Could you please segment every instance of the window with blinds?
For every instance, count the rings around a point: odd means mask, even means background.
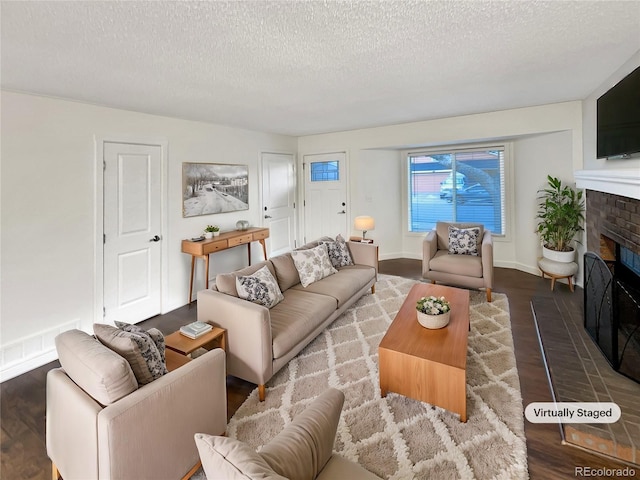
[[[480,222],[495,235],[502,235],[505,231],[505,171],[504,146],[477,149],[448,150],[412,153],[408,155],[409,195],[409,232],[424,232],[433,229],[437,221]]]

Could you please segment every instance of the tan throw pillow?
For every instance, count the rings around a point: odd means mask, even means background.
[[[194,437],[204,472],[209,479],[222,478],[229,480],[249,480],[253,479],[276,480],[288,480],[277,474],[260,455],[247,445],[237,440],[220,436],[215,436],[197,433]]]
[[[126,359],[129,363],[139,385],[144,385],[149,383],[167,373],[166,365],[163,361],[157,346],[149,334],[137,332],[128,332],[109,325],[96,323],[94,326],[94,333],[97,339],[103,344]]]
[[[321,244],[316,247],[305,250],[298,250],[291,252],[294,263],[299,274],[302,286],[305,287],[330,275],[337,273],[337,271],[332,265],[329,258],[326,244]]]
[[[236,279],[236,289],[240,298],[271,308],[284,299],[284,296],[281,291],[277,282],[266,266],[260,269],[251,275],[245,276],[238,276]]]

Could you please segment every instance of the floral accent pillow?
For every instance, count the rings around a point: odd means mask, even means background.
[[[118,322],[116,323],[123,328],[118,328],[105,324],[94,324],[94,333],[97,339],[107,347],[124,357],[129,363],[139,385],[145,385],[168,373],[164,359],[164,348],[162,356],[150,333],[134,325]],[[157,339],[162,333],[156,329],[151,329]],[[164,345],[164,336],[162,341]]]
[[[459,228],[450,225],[448,228],[449,240],[449,254],[455,254],[479,256],[478,247],[478,243],[480,235],[480,227],[463,228]]]
[[[337,271],[333,266],[330,261],[326,244],[321,244],[313,248],[305,250],[298,250],[291,252],[294,263],[300,277],[301,284],[305,287],[330,275],[337,273]]]
[[[236,289],[240,298],[271,308],[283,300],[284,296],[281,291],[277,282],[266,265],[251,275],[245,276],[240,276],[236,277]]]
[[[345,266],[353,265],[353,263],[348,247],[344,238],[339,233],[335,240],[336,241],[324,241],[320,242],[327,246],[328,256],[334,268],[339,268]]]

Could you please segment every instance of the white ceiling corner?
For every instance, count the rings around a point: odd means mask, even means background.
[[[410,1],[261,1],[47,1],[1,2],[1,84],[4,89],[68,99],[117,108],[290,135],[302,135],[370,127],[573,100],[584,99],[640,49],[640,1],[480,1],[418,0]]]

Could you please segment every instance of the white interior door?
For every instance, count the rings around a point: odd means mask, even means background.
[[[270,255],[275,256],[292,250],[295,246],[296,237],[295,218],[296,185],[294,156],[290,154],[284,154],[262,153],[263,213],[263,226],[270,228]]]
[[[104,164],[104,270],[103,294],[105,321],[117,320],[134,324],[161,312],[162,204],[161,178],[162,164],[161,146],[113,143],[105,142],[103,154]]]
[[[346,167],[346,154],[342,152],[328,154],[304,155],[305,192],[305,241],[311,241],[324,236],[334,237],[338,234],[346,235],[348,231],[347,220]]]

